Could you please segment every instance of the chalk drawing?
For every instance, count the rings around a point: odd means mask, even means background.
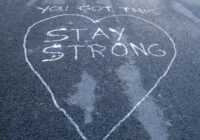
[[[103,140],[107,140],[114,131],[137,109],[150,95],[154,89],[158,86],[159,82],[166,76],[170,69],[176,57],[177,53],[175,44],[173,40],[170,36],[164,29],[157,25],[147,20],[137,16],[129,15],[114,15],[105,17],[98,20],[94,20],[88,17],[83,15],[73,14],[61,14],[63,15],[58,15],[51,17],[38,21],[29,27],[25,35],[23,45],[24,50],[25,60],[33,72],[40,80],[45,87],[46,87],[50,94],[52,100],[56,108],[64,114],[67,118],[74,126],[79,134],[83,140],[88,140],[87,138],[80,129],[77,123],[71,117],[66,111],[66,110],[61,107],[60,107],[55,98],[54,94],[51,89],[44,80],[41,76],[34,68],[30,62],[27,55],[27,51],[26,44],[27,38],[31,30],[37,25],[48,20],[60,17],[69,16],[73,16],[85,18],[96,24],[100,23],[103,20],[108,19],[112,17],[119,17],[117,18],[124,17],[130,17],[135,18],[150,24],[151,25],[152,25],[164,33],[169,39],[172,44],[172,46],[174,50],[174,55],[171,60],[167,68],[164,73],[160,76],[154,85],[146,94],[142,99],[137,102],[134,106],[118,123],[112,127],[112,128],[108,133],[103,139]]]

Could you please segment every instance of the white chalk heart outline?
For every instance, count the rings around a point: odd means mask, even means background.
[[[157,86],[162,79],[166,76],[171,67],[174,62],[177,55],[176,46],[173,40],[170,36],[164,29],[157,25],[147,20],[137,16],[131,15],[113,15],[102,18],[97,20],[93,20],[93,19],[83,15],[73,14],[61,14],[63,15],[58,15],[43,19],[43,20],[38,21],[29,27],[24,37],[24,41],[23,44],[25,59],[31,69],[34,73],[40,80],[42,83],[46,88],[50,94],[51,96],[51,98],[56,108],[64,114],[67,118],[74,126],[79,134],[83,140],[88,140],[87,138],[80,129],[78,125],[73,119],[66,111],[65,109],[59,106],[55,98],[54,94],[51,89],[48,85],[44,80],[40,74],[36,71],[30,62],[27,55],[26,41],[29,33],[30,33],[31,29],[36,26],[36,25],[46,21],[52,19],[59,17],[68,16],[75,16],[82,17],[88,19],[94,23],[95,24],[96,24],[105,19],[113,17],[131,17],[142,20],[143,21],[152,25],[160,30],[168,37],[171,42],[173,46],[174,51],[174,55],[167,68],[165,72],[160,77],[156,82],[152,88],[148,91],[144,97],[137,102],[137,103],[117,124],[112,127],[112,128],[103,139],[103,140],[107,140],[108,137],[133,113],[137,108],[142,103],[147,99],[152,92]]]

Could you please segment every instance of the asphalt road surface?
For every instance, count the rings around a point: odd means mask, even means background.
[[[200,135],[200,17],[200,2],[193,0],[109,0],[31,0],[8,0],[0,2],[0,119],[0,140],[88,140],[200,140]]]

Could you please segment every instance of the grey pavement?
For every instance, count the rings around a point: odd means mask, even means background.
[[[0,2],[0,30],[1,34],[0,45],[0,140],[84,140],[200,140],[200,135],[200,34],[200,2],[193,0],[99,0],[24,0],[8,0]]]

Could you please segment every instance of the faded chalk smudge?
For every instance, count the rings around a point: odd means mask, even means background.
[[[30,7],[34,5],[35,5],[38,0],[31,0],[27,2],[26,5],[26,6]]]
[[[192,5],[199,6],[200,6],[200,1],[198,0],[180,0],[182,1]]]
[[[56,5],[61,5],[66,3],[66,0],[44,0],[43,3],[44,4],[56,4],[54,5],[58,4]]]
[[[84,110],[85,118],[85,124],[93,122],[92,121],[92,113],[94,109],[95,96],[94,89],[95,91],[96,82],[93,78],[88,75],[88,73],[84,72],[82,76],[82,79],[80,83],[78,84],[77,85],[78,90],[76,94],[71,96],[68,100],[67,100],[69,104],[73,105],[77,105],[79,107]]]
[[[174,10],[175,10],[180,13],[184,15],[190,19],[194,22],[199,24],[200,23],[200,19],[199,19],[188,9],[181,4],[177,2],[173,2],[173,6]]]
[[[138,114],[138,118],[139,120],[143,125],[145,129],[149,134],[151,136],[152,140],[167,140],[168,135],[165,126],[166,123],[165,122],[162,115],[157,112],[161,112],[159,108],[157,107],[152,98],[153,97],[149,97],[137,110]],[[141,81],[141,77],[138,69],[134,64],[134,62],[132,61],[122,66],[118,69],[117,73],[121,80],[125,82],[127,87],[125,92],[129,98],[128,99],[132,106],[133,106],[143,97],[144,97],[147,92],[143,89]]]

